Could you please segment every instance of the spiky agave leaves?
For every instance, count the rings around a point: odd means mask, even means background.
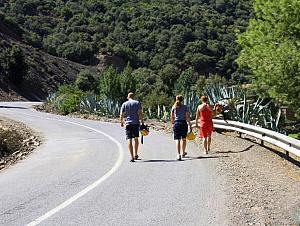
[[[227,109],[226,116],[227,119],[255,125],[270,129],[274,131],[280,132],[284,132],[282,129],[283,121],[280,108],[271,101],[264,98],[260,98],[257,96],[247,96],[247,90],[243,88],[238,86],[232,87],[228,87],[224,85],[218,85],[210,85],[205,88],[205,92],[208,97],[210,104],[219,103],[223,105]]]

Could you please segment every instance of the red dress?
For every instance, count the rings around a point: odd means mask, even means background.
[[[212,115],[212,111],[209,108],[207,104],[201,112],[200,110],[200,138],[206,137],[210,137],[212,133],[213,129]]]

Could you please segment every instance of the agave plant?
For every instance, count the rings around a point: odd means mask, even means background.
[[[104,110],[105,108],[105,112],[108,116],[117,117],[118,117],[120,113],[121,105],[118,101],[113,100],[109,99],[102,99],[100,105],[101,103],[101,107],[102,105]]]
[[[83,97],[80,102],[80,112],[87,113],[100,113],[101,111],[101,103],[99,99],[96,95],[90,95]]]
[[[50,104],[56,108],[60,108],[58,107],[61,106],[63,102],[63,98],[60,97],[55,93],[51,94],[50,93],[46,100],[46,103],[49,104]]]
[[[157,108],[151,108],[151,106],[148,107],[146,111],[144,111],[144,114],[146,118],[151,119],[157,119],[163,121],[168,121],[170,116],[169,109],[165,106],[164,105],[162,106],[158,105]]]
[[[184,98],[184,102],[189,108],[190,113],[191,117],[191,118],[195,118],[196,111],[198,106],[200,102],[200,100],[196,93],[194,92],[190,92],[186,94]]]
[[[279,107],[275,105],[272,101],[262,98],[255,96],[247,96],[247,90],[241,87],[237,86],[233,87],[229,87],[224,85],[212,85],[205,87],[205,94],[208,98],[210,104],[220,103],[224,108],[224,113],[225,117],[229,120],[239,121],[245,123],[263,127],[275,131],[284,133],[282,127],[284,122],[281,116],[281,111]],[[188,93],[185,98],[185,102],[190,107],[192,116],[193,118],[196,111],[197,106],[199,103],[199,99],[195,93]]]

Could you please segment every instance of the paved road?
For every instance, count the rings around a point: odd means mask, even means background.
[[[85,225],[216,225],[230,225],[226,204],[227,200],[222,188],[223,180],[215,171],[216,159],[212,158],[197,158],[201,153],[193,143],[188,144],[189,158],[181,162],[176,161],[175,145],[170,135],[159,132],[151,131],[151,135],[145,139],[145,144],[140,147],[142,160],[134,163],[130,163],[123,129],[117,124],[69,118],[33,111],[30,107],[33,103],[0,103],[0,115],[25,123],[33,129],[41,133],[44,138],[43,144],[28,157],[7,169],[0,172],[0,225]]]

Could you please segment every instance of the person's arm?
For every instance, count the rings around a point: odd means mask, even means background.
[[[120,121],[121,127],[124,127],[124,112],[121,112],[120,115]]]
[[[144,124],[143,113],[143,111],[141,107],[138,111],[139,119],[141,122],[141,124]]]
[[[195,124],[195,127],[198,128],[198,124],[200,112],[199,111],[199,107],[198,105],[196,113],[196,117],[195,122],[196,120]]]
[[[192,125],[190,115],[190,114],[187,110],[186,115],[186,120],[188,123],[191,129]]]
[[[189,123],[190,129],[192,126],[189,110],[188,107],[186,107],[185,114],[186,121]]]
[[[171,124],[174,124],[174,118],[175,120],[174,113],[173,109],[172,108],[170,116]]]
[[[124,105],[122,105],[120,112],[120,121],[121,127],[124,127],[124,114],[125,116],[124,109]]]

